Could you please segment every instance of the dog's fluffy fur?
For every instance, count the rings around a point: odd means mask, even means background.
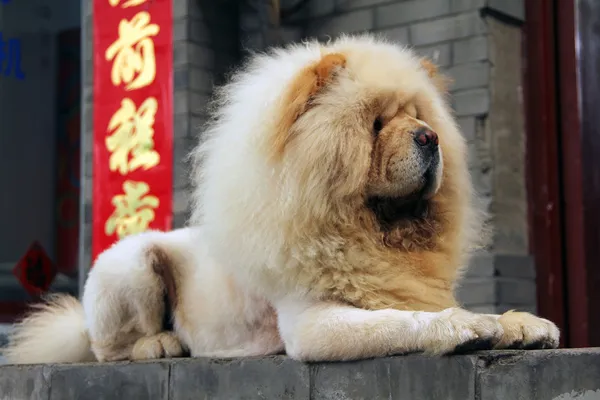
[[[560,333],[553,323],[526,313],[510,312],[501,316],[475,314],[459,309],[453,293],[457,282],[481,236],[481,221],[467,167],[466,145],[446,104],[445,80],[430,62],[417,58],[411,51],[369,36],[341,38],[328,44],[306,43],[256,56],[217,94],[210,125],[194,154],[193,227],[168,233],[149,232],[124,239],[99,257],[87,281],[82,308],[72,300],[60,299],[29,316],[17,329],[6,354],[10,362],[79,361],[89,358],[90,347],[97,360],[137,359],[179,355],[187,348],[193,356],[237,356],[271,354],[284,350],[293,358],[304,360],[343,360],[417,351],[439,354],[470,347],[557,347]],[[45,329],[69,335],[74,351],[65,353],[63,342],[38,333]],[[163,332],[163,315],[172,310],[174,332]]]

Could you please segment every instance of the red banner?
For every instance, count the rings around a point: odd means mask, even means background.
[[[172,0],[94,0],[93,18],[94,80],[93,199],[92,259],[112,244],[125,236],[151,229],[170,230],[172,222],[173,87],[172,8]]]

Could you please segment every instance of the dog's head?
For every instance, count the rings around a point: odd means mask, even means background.
[[[222,89],[217,99],[214,120],[206,134],[207,140],[195,151],[197,188],[195,194],[194,221],[198,223],[214,222],[215,229],[225,231],[227,222],[252,223],[252,230],[264,226],[269,232],[286,222],[311,224],[322,219],[343,221],[348,226],[352,214],[368,209],[371,203],[383,203],[395,213],[399,204],[434,200],[447,185],[465,193],[461,204],[452,204],[459,216],[471,193],[465,158],[466,147],[446,104],[446,80],[431,63],[417,56],[408,49],[369,36],[341,38],[329,44],[309,43],[258,55]],[[453,175],[462,182],[449,184]]]
[[[330,200],[360,197],[364,200],[379,199],[429,199],[437,193],[443,182],[445,147],[452,147],[452,141],[462,141],[444,106],[445,81],[431,62],[416,57],[404,49],[385,43],[346,39],[321,49],[320,58],[297,73],[281,98],[280,110],[276,126],[267,144],[271,161],[282,163],[295,181],[305,188],[318,188],[315,192],[326,193]]]

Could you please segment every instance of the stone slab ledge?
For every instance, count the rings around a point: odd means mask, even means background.
[[[86,400],[149,399],[153,400],[214,399],[299,399],[364,400],[395,399],[490,400],[494,399],[559,400],[600,400],[600,348],[572,350],[512,351],[494,351],[437,358],[412,355],[339,363],[300,363],[283,356],[224,360],[218,359],[176,359],[148,362],[135,362],[15,366],[0,366],[0,400]]]

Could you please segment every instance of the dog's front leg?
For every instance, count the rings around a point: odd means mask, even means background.
[[[503,332],[501,324],[492,316],[471,313],[462,309],[453,308],[438,312],[403,311],[388,309],[372,311],[360,309],[338,303],[310,301],[288,298],[276,303],[280,331],[288,355],[295,359],[305,361],[340,361],[375,357],[421,351],[432,354],[443,354],[462,349],[473,349],[490,348],[501,339]]]
[[[549,320],[541,318],[527,312],[509,311],[500,315],[491,314],[489,315],[497,320],[502,326],[504,333],[501,340],[495,346],[496,349],[550,349],[558,347],[560,338],[560,332],[557,326]]]

